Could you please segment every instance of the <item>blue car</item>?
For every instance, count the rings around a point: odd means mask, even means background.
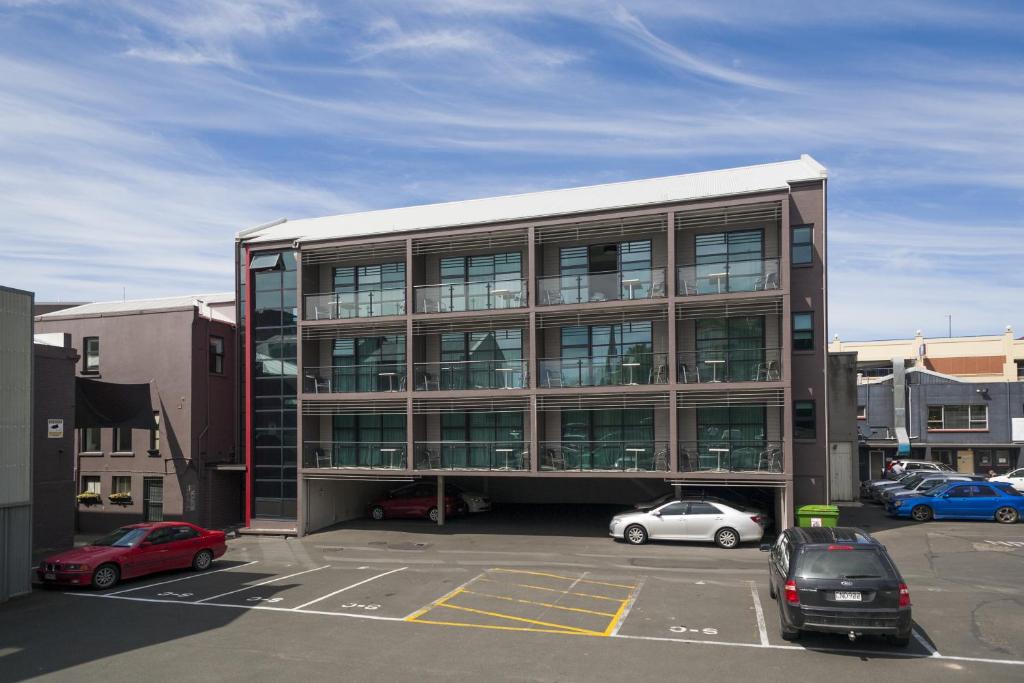
[[[1010,524],[1017,522],[1024,513],[1024,495],[1008,484],[1000,482],[950,482],[923,494],[893,500],[886,507],[887,512],[893,516],[924,522],[933,519],[975,519],[994,520],[1001,523]]]

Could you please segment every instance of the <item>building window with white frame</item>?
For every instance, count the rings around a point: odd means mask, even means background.
[[[933,405],[928,407],[928,416],[927,427],[929,431],[953,430],[958,431],[988,431],[988,406],[980,404],[974,405]]]

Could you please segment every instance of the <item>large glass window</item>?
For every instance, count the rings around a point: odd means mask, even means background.
[[[562,453],[568,469],[625,469],[629,468],[650,469],[655,456],[654,429],[654,409],[631,410],[576,411],[568,410],[561,412]]]
[[[339,307],[358,307],[358,311],[344,311],[341,317],[362,317],[384,315],[399,315],[404,313],[405,292],[405,263],[399,262],[373,265],[335,267],[333,275],[334,292],[338,294],[347,294],[351,296],[340,298]]]
[[[342,338],[335,340],[332,355],[332,390],[336,392],[365,392],[369,391],[400,390],[404,388],[406,354],[405,335],[392,335],[376,337]]]
[[[440,385],[442,390],[513,387],[524,387],[522,332],[518,329],[448,333],[441,334],[441,352]]]
[[[929,430],[988,430],[988,406],[980,404],[975,405],[933,405],[928,407],[928,421],[927,425]]]
[[[518,251],[493,254],[443,257],[440,263],[442,284],[460,285],[450,292],[442,287],[441,294],[447,310],[483,310],[510,305],[514,298],[521,295],[522,259]]]
[[[441,414],[442,456],[443,467],[494,468],[500,466],[505,456],[512,457],[521,453],[524,446],[523,414],[519,412],[471,412]],[[499,449],[511,449],[511,453],[505,450],[500,451],[502,458],[498,458]]]
[[[651,291],[655,284],[663,287],[663,278],[658,277],[656,284],[652,266],[652,244],[650,240],[636,240],[613,243],[605,243],[561,248],[559,255],[560,293],[551,290],[549,299],[558,293],[557,300],[550,300],[545,303],[575,303],[587,301],[600,301],[630,298],[646,298],[664,293]]]
[[[294,518],[296,511],[297,483],[297,429],[296,264],[294,252],[279,252],[282,269],[250,273],[255,291],[252,323],[253,387],[253,437],[254,441],[253,472],[254,515],[258,517],[279,518]]]
[[[797,351],[814,350],[814,324],[812,312],[792,313],[792,328],[793,350]]]
[[[807,439],[812,440],[816,438],[816,417],[815,402],[812,400],[799,400],[794,402],[793,407],[793,435],[795,439]]]
[[[680,455],[684,468],[702,470],[756,470],[760,467],[770,445],[766,440],[767,422],[766,410],[764,406],[698,407],[697,412],[697,441],[695,454],[685,447]]]
[[[650,320],[610,325],[575,326],[562,327],[560,335],[560,358],[561,380],[563,386],[593,386],[629,383],[631,376],[633,382],[646,381],[652,371],[653,326]],[[550,386],[552,378],[546,377],[541,380]],[[551,368],[545,368],[546,372],[551,372]]]
[[[696,285],[701,293],[736,291],[753,291],[763,277],[764,265],[764,237],[761,229],[695,235],[696,273]]]
[[[765,323],[763,315],[723,318],[702,319],[696,320],[696,355],[692,370],[703,381],[757,381],[759,373],[766,370],[765,359]]]
[[[333,415],[333,443],[331,447],[332,467],[363,467],[400,466],[395,462],[396,454],[404,453],[406,438],[406,416],[402,414],[360,414],[356,415]]]
[[[794,265],[803,265],[812,263],[813,259],[813,225],[798,225],[792,227],[791,240],[791,263]]]

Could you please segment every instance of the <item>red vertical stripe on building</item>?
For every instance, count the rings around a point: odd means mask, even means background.
[[[249,528],[251,524],[253,505],[253,487],[254,483],[253,468],[253,451],[254,447],[253,430],[253,399],[252,374],[253,360],[252,333],[253,321],[251,313],[253,309],[252,287],[251,274],[249,267],[250,259],[250,250],[246,246],[244,266],[245,270],[245,373],[245,420],[246,432],[245,436],[246,450],[245,524]]]

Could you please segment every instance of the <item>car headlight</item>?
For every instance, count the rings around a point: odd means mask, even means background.
[[[89,566],[85,564],[66,564],[63,568],[68,571],[84,571],[89,569]]]
[[[895,507],[899,507],[903,504],[903,500],[899,499],[895,499],[890,503]]]

